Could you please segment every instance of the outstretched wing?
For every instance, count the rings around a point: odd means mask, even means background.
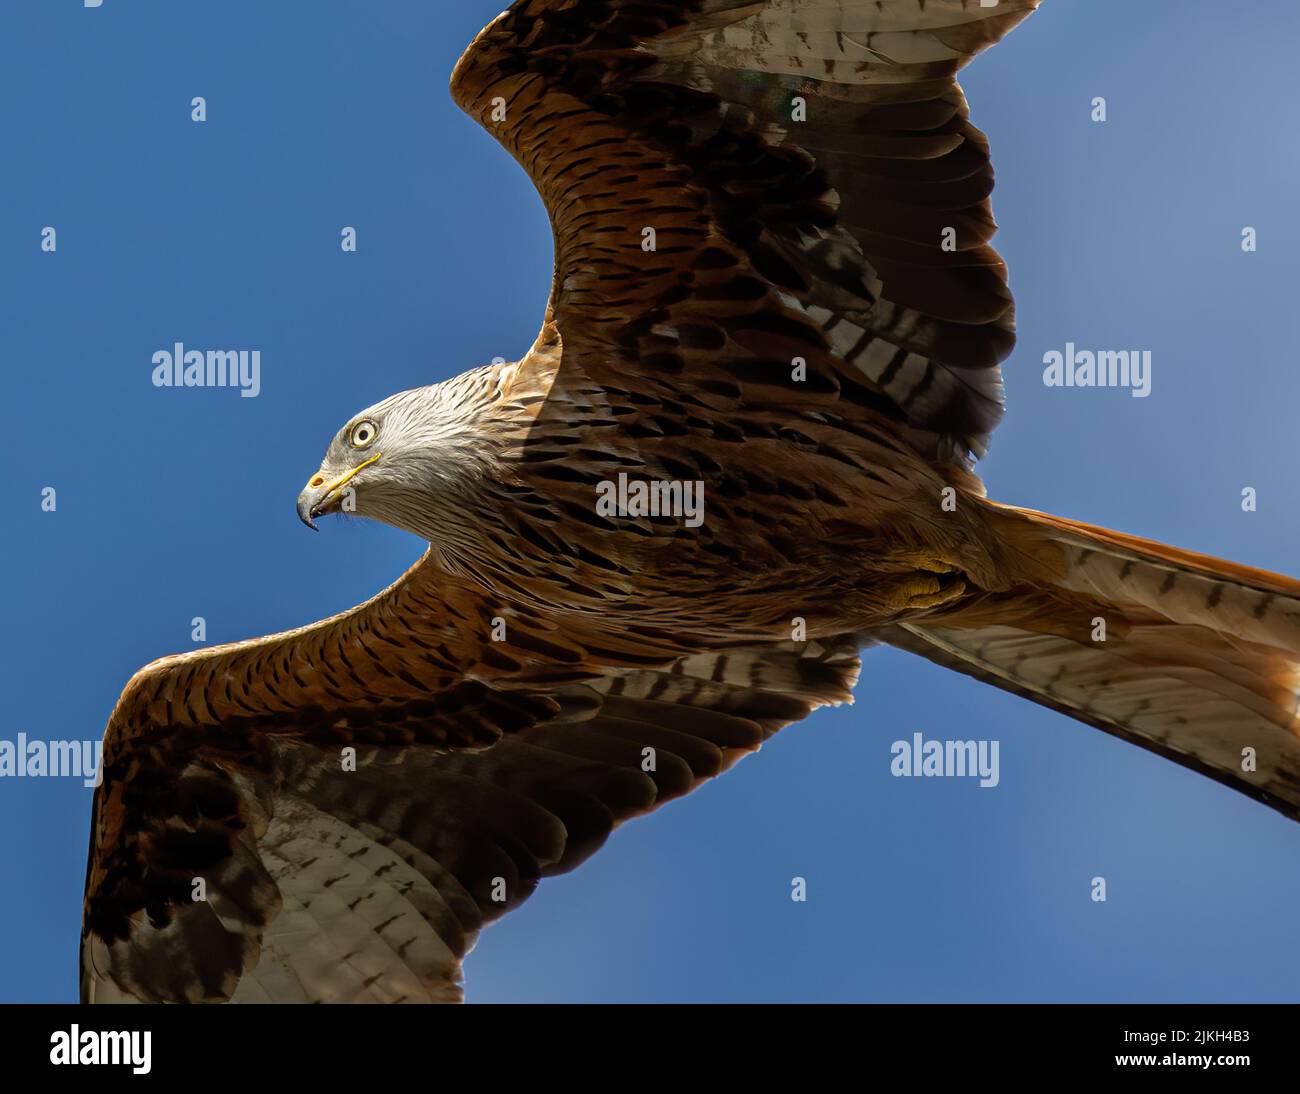
[[[564,346],[564,364],[609,387],[691,399],[718,410],[778,406],[789,417],[807,409],[852,424],[891,418],[921,430],[915,444],[941,456],[980,454],[1003,409],[999,365],[1013,345],[1013,307],[1003,263],[988,242],[995,229],[988,199],[994,181],[985,138],[972,124],[954,73],[1038,6],[1039,0],[568,0],[520,0],[482,32],[454,70],[452,93],[527,169],[549,210],[557,243],[550,317]]]
[[[110,720],[93,812],[82,935],[81,990],[85,1001],[452,1001],[460,999],[460,963],[482,926],[525,900],[541,877],[571,869],[599,847],[614,825],[688,791],[820,704],[847,699],[858,669],[855,646],[783,645],[678,656],[649,634],[578,631],[514,612],[502,624],[491,605],[443,571],[429,554],[399,582],[366,605],[306,629],[158,661],[132,678]]]

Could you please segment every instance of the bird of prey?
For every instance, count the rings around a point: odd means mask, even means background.
[[[132,677],[110,717],[92,819],[81,946],[82,998],[97,1001],[459,1001],[461,960],[483,926],[526,900],[541,878],[575,868],[621,823],[699,786],[817,707],[849,700],[863,646],[886,642],[1082,720],[1300,817],[1300,751],[1296,715],[1300,643],[1300,582],[987,498],[972,466],[1003,412],[999,366],[1013,348],[1013,307],[1003,264],[991,246],[991,159],[954,76],[972,56],[1010,31],[1040,0],[520,0],[482,31],[453,70],[452,96],[524,166],[544,200],[556,238],[553,288],[538,338],[523,358],[387,398],[344,424],[296,503],[305,522],[344,507],[428,539],[428,552],[395,584],[358,608],[299,630],[158,660]]]

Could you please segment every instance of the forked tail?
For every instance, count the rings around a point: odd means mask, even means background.
[[[1044,513],[986,502],[988,515],[1016,578],[1008,591],[979,594],[955,606],[881,632],[885,641],[1079,719],[1230,785],[1295,819],[1300,819],[1300,722],[1297,718],[1297,690],[1300,686],[1300,581]]]

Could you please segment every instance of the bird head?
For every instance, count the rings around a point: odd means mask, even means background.
[[[382,423],[375,416],[377,408],[368,408],[347,424],[333,439],[319,468],[300,493],[297,500],[297,515],[309,527],[316,531],[315,517],[343,510],[350,488],[352,496],[356,497],[356,487],[348,487],[357,476],[383,459],[383,452],[375,447]],[[373,484],[393,462],[392,458],[382,471],[373,471],[367,480]]]
[[[477,428],[485,408],[489,408],[496,385],[485,383],[475,370],[445,383],[401,392],[357,413],[339,430],[327,448],[324,459],[297,498],[297,514],[304,523],[316,530],[315,518],[331,513],[350,512],[409,531],[432,541],[459,510],[463,510],[485,470],[483,432]]]

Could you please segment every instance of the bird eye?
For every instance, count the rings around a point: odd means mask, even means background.
[[[357,448],[364,448],[370,445],[377,434],[377,426],[373,421],[363,420],[352,427],[349,438],[350,444]]]

